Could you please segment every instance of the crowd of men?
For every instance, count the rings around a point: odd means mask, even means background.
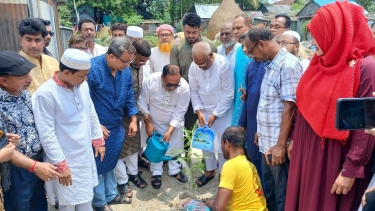
[[[163,162],[150,162],[143,154],[147,138],[155,132],[160,133],[169,145],[166,155],[173,155],[177,151],[183,156],[188,140],[184,140],[184,127],[191,130],[197,121],[200,127],[207,125],[215,132],[212,150],[203,150],[205,172],[195,180],[197,187],[203,187],[219,173],[219,186],[215,199],[206,202],[188,201],[183,209],[238,210],[302,211],[331,210],[350,211],[357,210],[362,199],[363,210],[372,210],[375,202],[373,188],[365,191],[371,179],[372,154],[375,142],[374,131],[339,131],[334,127],[335,103],[339,97],[370,97],[375,89],[375,61],[371,55],[375,55],[375,42],[361,7],[345,2],[337,2],[320,8],[308,26],[316,52],[311,61],[303,56],[300,34],[291,30],[291,18],[285,14],[276,15],[268,27],[253,26],[250,18],[243,14],[237,15],[232,22],[222,23],[219,34],[220,46],[216,47],[214,43],[201,35],[202,30],[200,17],[192,13],[185,14],[182,21],[184,38],[173,39],[175,31],[171,25],[163,24],[156,29],[158,45],[152,48],[144,38],[142,28],[118,23],[111,26],[112,39],[108,48],[95,43],[96,25],[92,19],[82,19],[78,25],[78,33],[70,38],[69,45],[58,62],[46,48],[53,38],[49,20],[26,18],[19,23],[20,52],[0,51],[0,136],[1,186],[4,193],[4,211],[48,211],[46,192],[49,202],[61,211],[111,211],[110,204],[131,204],[133,195],[129,182],[144,190],[149,182],[154,189],[162,188]],[[179,161],[167,161],[168,175],[183,183],[189,182]],[[140,167],[148,167],[152,173],[151,178],[142,178]]]

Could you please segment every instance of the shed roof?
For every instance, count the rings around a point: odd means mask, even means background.
[[[201,17],[199,18],[206,19],[210,19],[213,14],[218,8],[221,5],[219,4],[204,4],[194,3],[194,4],[196,11],[197,15]]]
[[[268,6],[264,5],[268,11],[269,13],[278,14],[282,13],[286,13],[290,11],[291,11],[291,5],[270,5]]]

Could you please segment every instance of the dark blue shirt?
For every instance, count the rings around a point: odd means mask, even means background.
[[[265,72],[264,66],[266,63],[261,62],[257,62],[254,60],[249,63],[246,73],[246,91],[247,95],[246,99],[239,122],[239,126],[246,128],[247,138],[247,154],[251,160],[261,160],[262,155],[259,151],[259,147],[254,144],[254,138],[257,131],[257,110],[260,97],[260,89]]]
[[[122,120],[124,109],[126,109],[128,117],[138,114],[138,110],[135,103],[132,81],[132,75],[129,67],[121,71],[117,71],[115,77],[112,75],[107,63],[106,56],[106,54],[91,59],[91,67],[88,76],[88,82],[90,89],[90,94],[98,116],[100,123],[110,131],[110,137],[107,139],[105,144],[106,148],[106,155],[101,163],[99,156],[96,159],[98,174],[105,173],[114,169],[119,158],[125,134],[125,131]]]

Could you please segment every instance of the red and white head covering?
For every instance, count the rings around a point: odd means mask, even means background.
[[[168,24],[164,24],[160,25],[159,27],[157,27],[156,31],[156,35],[159,35],[160,32],[164,30],[167,30],[171,32],[173,36],[174,34],[174,30],[172,26]]]

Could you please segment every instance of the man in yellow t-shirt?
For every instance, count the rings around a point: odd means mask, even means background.
[[[208,201],[206,204],[212,211],[219,211],[223,210],[236,211],[267,211],[265,198],[261,184],[260,178],[254,165],[248,161],[244,153],[244,148],[246,141],[246,136],[245,131],[238,127],[229,127],[224,132],[222,136],[221,145],[222,151],[225,159],[229,159],[223,166],[221,174],[219,187],[216,199]]]

